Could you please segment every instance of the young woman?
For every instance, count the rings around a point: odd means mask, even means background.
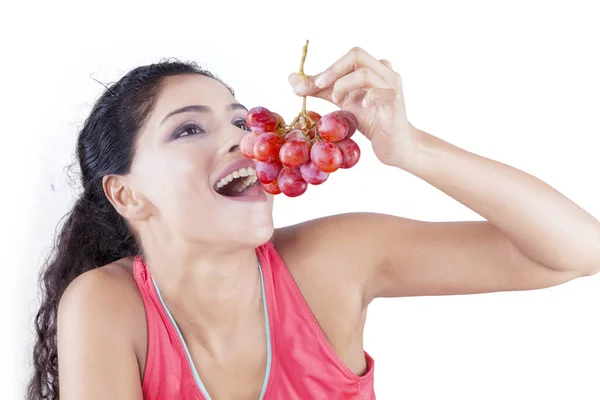
[[[304,80],[294,73],[289,78],[295,94],[323,98],[356,115],[359,131],[369,139],[381,163],[408,171],[443,191],[487,219],[482,222],[431,223],[378,214],[348,214],[334,216],[274,230],[271,196],[264,193],[254,177],[253,163],[242,156],[238,145],[246,130],[246,108],[237,102],[231,89],[207,72],[190,63],[168,62],[139,67],[108,88],[95,105],[78,138],[77,150],[84,190],[62,227],[54,254],[43,273],[43,301],[36,319],[37,341],[34,352],[35,371],[28,398],[101,399],[373,399],[373,360],[363,351],[362,334],[368,305],[376,297],[464,294],[544,288],[596,273],[600,268],[600,223],[557,191],[532,176],[504,164],[467,152],[414,127],[406,118],[401,79],[386,60],[377,60],[363,50],[355,47],[322,73]],[[215,185],[230,174],[235,177],[231,184],[250,186],[236,195]]]

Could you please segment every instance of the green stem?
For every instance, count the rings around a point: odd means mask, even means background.
[[[307,54],[307,53],[309,41],[307,38],[305,45],[303,46],[303,50],[300,65],[299,71],[298,75],[304,80],[308,77],[307,76],[304,72],[304,66]],[[302,114],[306,114],[306,95],[303,99]]]
[[[304,72],[304,66],[307,54],[308,44],[309,44],[309,40],[306,40],[306,43],[303,48],[302,58],[301,59],[299,71],[298,75],[303,79],[306,79],[307,77]]]

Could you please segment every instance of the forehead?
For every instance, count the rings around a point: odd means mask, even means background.
[[[171,76],[164,79],[161,90],[155,105],[154,114],[159,118],[178,108],[196,104],[200,104],[208,106],[215,109],[219,109],[234,102],[234,98],[229,90],[221,83],[215,79],[197,74]]]

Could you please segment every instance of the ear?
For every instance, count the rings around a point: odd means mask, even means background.
[[[125,177],[117,175],[108,175],[103,177],[103,188],[107,197],[118,213],[126,219],[132,221],[142,221],[150,217],[150,208],[146,200],[136,195],[132,188],[127,183]]]

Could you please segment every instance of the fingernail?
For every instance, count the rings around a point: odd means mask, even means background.
[[[333,103],[338,103],[339,97],[340,96],[336,93],[338,92],[332,92],[332,99]]]
[[[301,82],[302,80],[298,75],[297,73],[291,73],[288,78],[289,83],[293,86],[294,86]]]
[[[326,81],[324,75],[320,75],[319,78],[318,76],[315,82],[315,85],[320,88],[324,88]]]
[[[301,95],[305,92],[306,88],[304,84],[305,83],[301,83],[293,87],[294,94]]]

